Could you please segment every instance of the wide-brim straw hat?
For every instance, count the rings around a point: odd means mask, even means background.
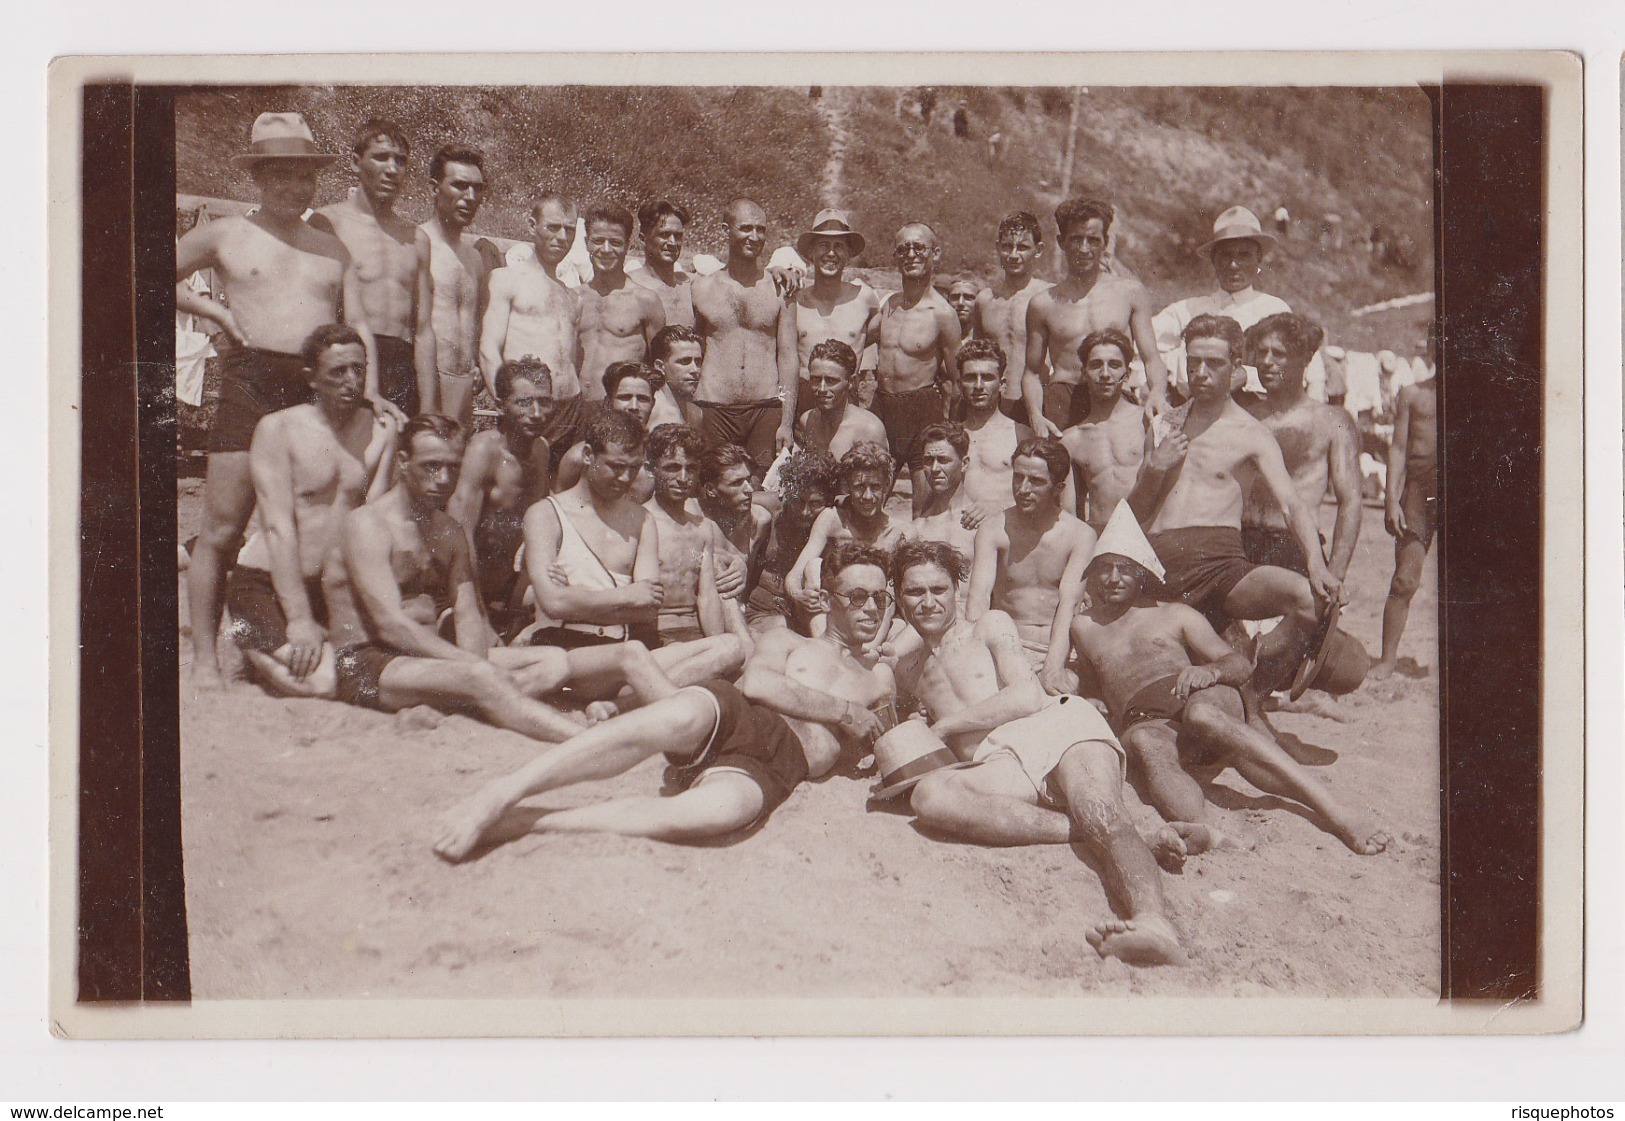
[[[1219,215],[1214,224],[1212,238],[1199,248],[1198,253],[1206,258],[1214,246],[1226,241],[1241,240],[1252,240],[1258,243],[1261,253],[1266,252],[1276,244],[1275,237],[1265,232],[1257,216],[1250,210],[1241,206],[1233,206]]]
[[[954,751],[941,740],[923,720],[909,718],[876,739],[873,751],[882,780],[871,792],[876,799],[891,799],[907,792],[928,775],[943,770],[958,769],[972,765],[960,760]]]
[[[866,243],[864,238],[852,228],[849,213],[835,208],[825,208],[816,215],[812,228],[800,235],[795,244],[796,251],[806,260],[811,261],[811,244],[815,237],[840,237],[848,242],[851,257],[855,258],[862,253]]]
[[[320,166],[339,160],[339,156],[322,152],[317,148],[311,129],[300,113],[267,113],[259,114],[252,126],[249,151],[231,158],[234,165],[241,167],[250,167],[262,162],[279,161],[300,162]]]

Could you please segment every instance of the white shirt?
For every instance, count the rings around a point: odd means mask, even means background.
[[[1218,291],[1175,302],[1158,313],[1152,321],[1159,351],[1173,383],[1188,397],[1189,391],[1182,335],[1186,326],[1199,315],[1210,314],[1233,318],[1245,330],[1270,315],[1292,311],[1291,307],[1281,298],[1249,288],[1233,293]],[[1246,389],[1251,392],[1263,393],[1255,368],[1245,367],[1247,374]],[[1317,353],[1310,365],[1319,369],[1320,398],[1324,400],[1324,372]],[[1306,370],[1306,382],[1314,380]]]

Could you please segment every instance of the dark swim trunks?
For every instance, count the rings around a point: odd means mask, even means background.
[[[399,337],[386,335],[375,335],[378,364],[378,383],[380,395],[401,409],[409,418],[418,415],[421,406],[415,362],[414,343]]]
[[[1183,714],[1185,700],[1178,697],[1175,689],[1180,675],[1172,674],[1152,682],[1139,690],[1120,713],[1112,715],[1112,728],[1121,740],[1136,726],[1153,721],[1177,722]]]
[[[783,419],[783,404],[776,398],[744,404],[725,404],[701,401],[694,402],[702,409],[701,433],[707,443],[714,447],[727,442],[744,448],[752,462],[758,480],[766,474],[777,454],[776,436]]]
[[[1090,400],[1087,387],[1081,384],[1056,382],[1052,381],[1044,387],[1043,406],[1043,416],[1064,431],[1086,420],[1090,409]],[[1025,424],[1025,417],[1020,421]]]
[[[1406,520],[1406,531],[1399,541],[1400,546],[1409,541],[1419,541],[1425,549],[1430,548],[1437,529],[1437,478],[1435,466],[1407,464],[1406,482],[1402,491],[1400,504]]]
[[[920,452],[918,436],[926,426],[945,421],[947,413],[942,392],[938,384],[934,382],[918,389],[894,394],[877,388],[871,411],[880,420],[887,434],[890,452],[900,470],[913,470]]]
[[[551,647],[568,650],[610,645],[632,640],[639,641],[652,650],[660,645],[657,627],[652,623],[629,624],[624,635],[604,633],[608,628],[585,629],[557,626],[536,630],[531,633],[529,645]],[[585,628],[589,624],[578,624]]]
[[[579,394],[573,397],[556,399],[540,436],[548,442],[550,471],[556,474],[561,459],[570,448],[581,441],[586,406]]]
[[[231,617],[230,635],[238,647],[271,654],[288,643],[286,614],[275,590],[271,574],[267,570],[238,565],[230,573],[226,591],[226,605]],[[313,619],[325,627],[328,621],[320,576],[304,580]]]
[[[1257,567],[1245,554],[1239,529],[1231,527],[1187,527],[1149,535],[1148,540],[1167,572],[1166,585],[1180,600],[1204,614],[1220,632],[1229,623],[1221,605],[1237,584]]]
[[[768,708],[749,702],[734,686],[717,678],[691,686],[709,695],[717,709],[717,722],[705,745],[689,759],[666,757],[674,765],[677,783],[686,790],[711,769],[742,771],[762,789],[763,805],[758,820],[765,817],[786,800],[794,788],[808,778],[808,768],[801,742],[782,717]]]
[[[1243,527],[1242,532],[1243,549],[1247,559],[1258,565],[1280,567],[1308,577],[1308,567],[1301,546],[1293,533],[1286,530],[1263,527]]]
[[[483,515],[475,528],[474,541],[480,590],[488,604],[496,603],[505,604],[511,598],[518,575],[514,567],[518,551],[523,542],[523,519],[525,511],[521,505],[513,508],[490,511]]]
[[[304,373],[304,359],[299,355],[248,347],[238,347],[223,354],[223,381],[210,438],[209,452],[248,452],[258,420],[271,413],[305,402],[312,395]]]
[[[380,644],[368,642],[347,646],[337,651],[335,660],[336,680],[335,699],[348,704],[388,711],[380,702],[381,675],[386,667],[396,658],[406,656],[399,651]]]

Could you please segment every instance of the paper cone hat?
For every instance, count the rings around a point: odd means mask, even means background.
[[[1126,500],[1121,500],[1114,510],[1099,538],[1089,562],[1091,566],[1104,555],[1117,555],[1133,561],[1148,570],[1160,581],[1165,581],[1166,576],[1164,568],[1146,537]]]

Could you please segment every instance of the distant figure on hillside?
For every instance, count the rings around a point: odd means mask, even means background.
[[[966,106],[962,102],[955,110],[952,120],[954,137],[963,140],[969,138],[969,114]]]
[[[1287,206],[1283,203],[1277,207],[1273,217],[1278,235],[1284,240],[1290,236],[1290,215]]]

